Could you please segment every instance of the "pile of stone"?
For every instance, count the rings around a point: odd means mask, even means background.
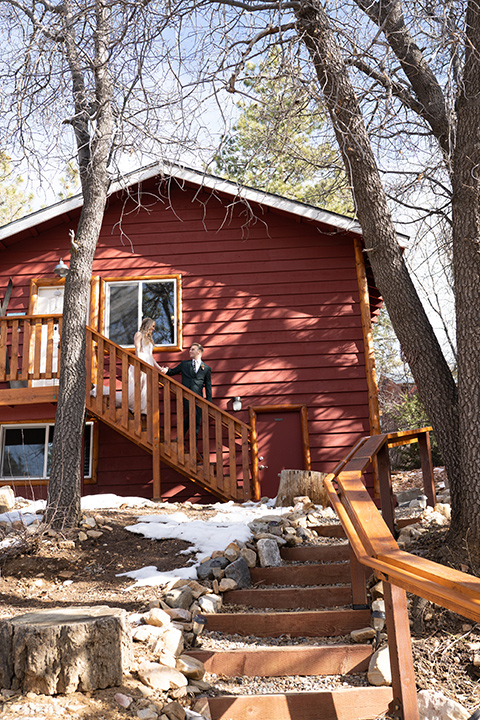
[[[204,559],[197,570],[199,580],[211,582],[214,593],[221,593],[231,590],[247,587],[251,584],[250,569],[257,566],[264,567],[283,565],[279,550],[283,546],[295,546],[314,541],[318,536],[314,528],[329,520],[337,519],[332,508],[320,508],[312,503],[307,496],[295,497],[295,504],[293,508],[281,515],[275,514],[267,514],[248,523],[253,538],[246,543],[238,541],[230,543],[225,550],[215,552],[209,557]]]

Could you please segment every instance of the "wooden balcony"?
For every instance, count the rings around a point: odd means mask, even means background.
[[[93,329],[86,328],[86,359],[87,377],[86,408],[89,413],[150,453],[153,460],[153,497],[161,498],[160,462],[172,467],[205,489],[224,500],[245,501],[254,495],[250,478],[250,426],[195,394],[171,378],[164,375]],[[36,315],[0,318],[0,405],[36,404],[42,402],[56,402],[60,367],[60,344],[62,321],[61,315],[47,316]],[[201,421],[197,449],[196,426],[196,408],[201,409]]]

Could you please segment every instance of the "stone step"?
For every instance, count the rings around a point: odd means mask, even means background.
[[[271,588],[267,589],[257,588],[249,588],[225,592],[223,596],[224,603],[228,604],[243,605],[250,607],[263,608],[292,609],[298,608],[313,609],[324,607],[344,606],[352,604],[352,594],[350,585],[334,585],[330,586],[284,588]]]
[[[324,563],[301,565],[285,565],[276,567],[254,568],[251,569],[251,579],[253,584],[272,585],[313,586],[326,584],[349,583],[351,579],[350,572],[350,563],[342,562],[336,563],[332,562],[330,563]]]
[[[187,654],[203,662],[208,672],[230,677],[242,676],[259,677],[276,677],[293,675],[306,676],[317,675],[321,676],[354,674],[366,672],[372,653],[372,646],[361,644],[340,644],[336,645],[315,646],[306,645],[287,647],[255,647],[216,651],[204,650],[190,650]]]
[[[331,610],[288,612],[218,613],[206,615],[207,620],[206,631],[216,631],[231,635],[237,634],[245,636],[250,635],[261,637],[279,637],[283,635],[288,635],[292,637],[320,637],[348,635],[352,630],[367,627],[370,623],[370,610],[337,609]]]
[[[212,720],[273,720],[373,720],[386,712],[393,699],[392,689],[383,687],[359,687],[350,689],[339,689],[331,691],[240,696],[228,695],[208,699]]]

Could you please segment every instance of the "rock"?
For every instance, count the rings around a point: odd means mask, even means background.
[[[216,568],[224,569],[229,563],[226,557],[222,556],[221,557],[213,558],[202,563],[198,566],[197,571],[197,575],[199,579],[211,579],[214,577],[213,573],[213,569]]]
[[[392,677],[388,645],[376,651],[372,656],[370,661],[367,675],[368,681],[371,685],[378,686],[388,686],[392,684]]]
[[[119,705],[124,708],[128,708],[131,704],[133,702],[133,698],[130,696],[125,695],[121,693],[115,693],[114,698],[118,705]]]
[[[84,691],[121,685],[123,674],[130,668],[132,657],[131,631],[124,609],[103,606],[87,607],[71,607],[36,611],[8,619],[0,620],[0,687],[40,693],[48,695],[75,692],[79,687]]]
[[[219,612],[222,604],[222,599],[219,595],[211,594],[209,595],[205,595],[199,598],[198,603],[201,611],[208,614]]]
[[[238,557],[240,553],[240,549],[238,545],[235,543],[230,543],[225,549],[224,554],[227,559],[231,562],[235,561]]]
[[[155,653],[162,649],[166,650],[176,656],[180,655],[182,653],[184,645],[183,632],[176,628],[170,626],[156,644]]]
[[[274,540],[266,539],[262,539],[258,541],[257,545],[259,561],[261,567],[280,566],[282,565],[278,544]]]
[[[136,712],[136,716],[141,720],[157,720],[158,716],[158,715],[152,708],[148,707],[147,708],[143,708],[139,710]]]
[[[206,720],[211,720],[211,714],[209,706],[208,699],[206,698],[199,698],[195,703],[192,710],[197,713]],[[192,718],[195,717],[191,715],[187,718]]]
[[[223,592],[227,592],[236,589],[238,586],[235,580],[234,580],[230,578],[224,578],[220,581],[218,590],[223,593]]]
[[[177,662],[177,657],[172,653],[164,648],[163,648],[157,658],[158,662],[161,664],[171,668],[176,668]]]
[[[250,570],[244,557],[240,557],[225,568],[225,577],[234,580],[237,584],[239,588],[249,587],[251,584]],[[278,545],[276,545],[278,556],[279,554]]]
[[[172,620],[178,620],[186,622],[190,622],[192,614],[189,610],[181,608],[173,608],[167,607],[163,609],[169,615]]]
[[[434,511],[442,515],[449,521],[451,520],[451,505],[446,503],[437,503],[434,508]]]
[[[188,586],[191,589],[193,597],[197,599],[202,595],[208,593],[208,588],[199,583],[195,580],[191,580],[188,582]]]
[[[5,513],[10,511],[14,509],[15,503],[15,497],[14,492],[11,486],[6,485],[0,488],[0,513]]]
[[[177,688],[184,687],[188,684],[186,677],[176,669],[167,667],[155,662],[143,662],[137,669],[140,680],[147,685],[157,690],[166,691]]]
[[[240,556],[245,559],[249,568],[255,567],[257,562],[257,553],[249,548],[244,548],[240,550]]]
[[[350,636],[353,641],[357,643],[364,643],[375,638],[376,634],[375,630],[369,626],[364,628],[351,631]]]
[[[164,633],[164,629],[157,626],[147,625],[136,626],[132,631],[132,640],[139,642],[152,643],[157,641],[159,637],[162,637]]]
[[[421,690],[417,695],[419,714],[420,720],[469,720],[471,714],[457,702],[447,697],[438,691],[432,690]]]
[[[187,655],[182,655],[177,660],[176,669],[178,670],[189,679],[198,680],[202,680],[205,674],[205,669],[204,665],[201,661]]]
[[[370,590],[370,593],[373,600],[381,598],[380,599],[384,597],[384,592],[383,583],[384,582],[380,581],[374,585]]]
[[[171,590],[164,596],[164,600],[166,604],[173,608],[180,608],[186,610],[188,610],[192,603],[194,598],[191,590],[188,585],[181,588]]]
[[[163,706],[162,713],[167,716],[171,720],[185,720],[186,714],[184,707],[177,702],[171,702]]]
[[[149,625],[163,628],[167,628],[171,623],[171,619],[169,614],[163,610],[159,608],[153,608],[143,615],[145,624]]]
[[[89,538],[94,539],[98,539],[103,536],[103,532],[95,530],[87,530],[86,533]]]
[[[262,532],[264,533],[256,533],[254,537],[257,542],[257,550],[258,548],[258,541],[264,539],[269,539],[274,540],[277,544],[278,545],[284,545],[286,544],[286,540],[282,537],[266,532]]]
[[[79,542],[83,542],[87,540],[88,538],[88,537],[85,532],[81,531],[78,534],[77,538]]]

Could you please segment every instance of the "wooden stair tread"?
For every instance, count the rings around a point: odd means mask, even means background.
[[[273,720],[321,720],[371,720],[386,712],[393,699],[393,692],[391,687],[360,687],[351,689],[337,689],[333,691],[288,693],[282,694],[239,696],[228,695],[208,699],[212,720]]]
[[[256,584],[260,582],[266,585],[290,585],[309,586],[325,584],[349,583],[351,579],[350,568],[349,563],[342,562],[338,563],[332,563],[301,565],[283,565],[278,567],[252,568],[251,573],[252,584]]]
[[[316,637],[337,636],[349,634],[353,630],[367,626],[370,622],[370,610],[335,609],[332,610],[262,613],[258,612],[250,613],[217,613],[207,615],[206,630],[221,632],[231,635],[254,635],[260,637],[278,637],[284,635],[288,635],[292,637]]]
[[[269,647],[239,648],[218,651],[206,650],[189,650],[187,654],[203,662],[207,671],[232,677],[239,676],[275,677],[293,675],[307,676],[318,675],[354,674],[366,671],[372,654],[372,645],[354,644],[347,645],[340,644],[336,645],[315,646],[307,645],[287,647]]]
[[[322,585],[313,587],[277,588],[247,588],[225,592],[223,598],[225,604],[245,605],[251,607],[262,607],[292,609],[296,608],[313,609],[320,607],[332,607],[342,605],[352,605],[352,594],[350,585],[338,585],[328,586]]]
[[[337,562],[350,560],[350,546],[346,543],[341,544],[318,545],[310,546],[284,547],[280,550],[281,558],[287,561],[312,562]]]

